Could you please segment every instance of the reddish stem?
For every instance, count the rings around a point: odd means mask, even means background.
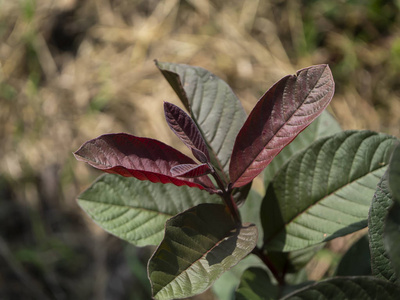
[[[284,279],[284,275],[280,273],[273,263],[272,262],[267,255],[265,255],[261,249],[257,247],[253,249],[252,253],[258,256],[269,269],[277,281],[280,286],[286,285],[285,284]]]
[[[236,204],[232,196],[232,190],[228,188],[225,187],[221,179],[218,174],[212,166],[210,163],[209,165],[211,169],[211,174],[214,178],[218,186],[221,191],[221,196],[228,207],[234,219],[237,223],[241,224],[241,220],[239,212]]]

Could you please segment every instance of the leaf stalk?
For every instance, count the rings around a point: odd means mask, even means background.
[[[229,187],[225,187],[220,177],[211,164],[209,162],[209,166],[211,170],[211,174],[215,180],[217,184],[217,185],[221,192],[220,196],[222,197],[225,203],[228,207],[234,219],[237,223],[241,224],[241,220],[239,212],[236,204],[232,196],[232,189]]]

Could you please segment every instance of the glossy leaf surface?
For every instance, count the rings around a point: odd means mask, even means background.
[[[329,136],[342,131],[340,126],[330,113],[325,110],[324,112],[303,131],[289,144],[279,153],[265,169],[263,173],[264,175],[264,185],[266,189],[270,182],[278,171],[293,155],[309,146],[318,139],[324,137]]]
[[[160,62],[156,62],[157,66],[172,87],[199,128],[208,146],[210,155],[211,162],[220,173],[225,183],[229,182],[228,177],[229,163],[235,139],[246,118],[246,114],[242,107],[240,102],[229,86],[222,80],[210,72],[202,68],[179,64]]]
[[[153,295],[156,299],[171,299],[187,297],[198,294],[209,288],[220,275],[235,265],[254,249],[257,241],[257,228],[252,224],[245,224],[238,226],[227,211],[225,205],[211,204],[201,204],[186,211],[174,217],[167,221],[165,235],[163,240],[149,262],[148,271],[152,285]]]
[[[332,99],[334,91],[334,83],[330,69],[327,65],[319,65],[300,70],[294,75],[290,75],[283,78],[271,87],[261,98],[253,109],[239,133],[234,144],[229,170],[230,177],[234,187],[239,187],[246,184],[255,178],[271,162],[273,158],[316,118],[320,115]]]
[[[261,217],[263,225],[265,248],[271,251],[291,251],[300,249],[356,231],[366,226],[369,208],[377,184],[387,168],[390,150],[397,139],[390,136],[367,131],[346,131],[330,137],[318,140],[309,147],[292,158],[279,172],[269,186],[261,208]]]
[[[400,287],[387,281],[367,276],[359,276],[355,277],[339,277],[326,280],[313,284],[289,295],[281,299],[284,300],[304,300],[308,299],[323,300],[332,300],[355,299],[371,300],[380,299],[394,300],[397,299],[400,292]]]
[[[105,174],[96,181],[78,197],[78,202],[81,207],[100,227],[116,236],[137,246],[156,245],[160,243],[163,237],[165,223],[167,219],[189,208],[202,203],[221,203],[220,197],[216,195],[210,195],[208,192],[184,186],[180,187],[158,183],[144,182],[131,177],[124,177],[113,174]]]
[[[368,220],[369,234],[371,257],[371,265],[373,274],[379,278],[385,279],[394,282],[396,281],[396,276],[393,269],[387,252],[384,245],[384,236],[383,238],[386,216],[387,218],[388,211],[392,204],[392,195],[389,189],[387,176],[388,172],[386,172],[379,183],[371,203]]]
[[[174,177],[171,173],[171,168],[180,164],[195,164],[194,161],[177,150],[159,141],[153,139],[138,137],[123,133],[118,134],[106,134],[85,143],[75,152],[75,156],[78,160],[83,161],[98,169],[109,173],[118,174],[127,177],[134,177],[140,180],[147,180],[152,182],[171,183],[178,186],[185,185],[202,189],[214,190],[214,186],[208,177],[189,179],[179,179]]]
[[[199,130],[194,122],[189,115],[188,115],[181,109],[179,107],[167,102],[164,102],[164,110],[167,123],[171,129],[181,140],[190,150],[194,149],[193,153],[196,158],[201,162],[205,163],[209,161],[209,155],[207,147]]]

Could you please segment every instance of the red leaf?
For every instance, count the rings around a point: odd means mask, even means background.
[[[119,134],[106,134],[83,144],[74,154],[77,159],[85,162],[96,168],[109,173],[118,174],[127,177],[134,177],[140,180],[148,180],[152,182],[172,183],[178,186],[186,185],[190,187],[196,187],[202,189],[206,189],[211,192],[216,190],[209,177],[205,177],[190,179],[179,179],[174,177],[170,171],[173,166],[184,164],[196,164],[193,160],[175,149],[159,141],[152,139],[138,137],[123,133]]]
[[[183,164],[175,166],[171,169],[171,171],[172,175],[176,177],[184,177],[191,178],[203,176],[208,174],[212,171],[211,170],[208,164],[203,164],[199,165],[195,164]]]
[[[210,161],[208,150],[205,142],[198,128],[190,116],[177,106],[167,102],[164,102],[164,109],[166,120],[168,124],[171,129],[181,140],[185,145],[191,149],[193,154],[200,162],[205,163]]]
[[[240,187],[250,182],[271,162],[273,158],[303,130],[327,107],[334,94],[334,83],[330,69],[327,65],[318,65],[300,70],[294,75],[290,75],[283,78],[275,84],[263,95],[254,108],[237,136],[232,154],[229,171],[233,187]]]

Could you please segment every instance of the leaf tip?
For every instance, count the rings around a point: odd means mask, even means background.
[[[163,106],[165,111],[167,109],[169,110],[170,108],[175,106],[175,105],[167,101],[163,101]]]
[[[80,161],[84,161],[84,157],[82,153],[82,149],[84,145],[82,145],[79,149],[74,152],[73,153],[74,156],[76,160]]]
[[[297,71],[296,70],[295,76],[297,76],[301,73],[308,70],[313,70],[314,68],[314,70],[318,69],[323,70],[322,73],[326,68],[331,74],[331,71],[328,64],[317,64],[319,65],[315,65],[304,68]]]

